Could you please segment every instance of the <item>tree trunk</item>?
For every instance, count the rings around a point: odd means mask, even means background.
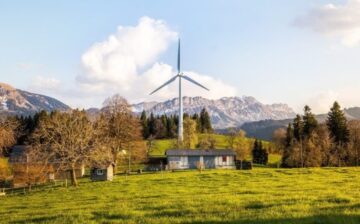
[[[78,186],[78,182],[77,181],[75,167],[72,167],[71,172],[70,170],[71,174],[71,178],[72,184],[74,186]]]
[[[117,170],[117,162],[118,152],[115,150],[114,149],[112,153],[113,157],[113,163],[115,164],[114,167],[114,171]]]

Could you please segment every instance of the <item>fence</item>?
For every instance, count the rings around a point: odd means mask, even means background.
[[[19,195],[23,195],[32,192],[47,191],[51,191],[57,188],[62,187],[68,187],[68,180],[64,179],[66,180],[58,180],[50,182],[43,184],[34,184],[26,186],[25,185],[20,187],[12,188],[0,188],[0,196]]]

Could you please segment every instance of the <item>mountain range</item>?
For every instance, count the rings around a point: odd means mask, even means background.
[[[70,110],[71,108],[65,104],[55,99],[50,97],[21,90],[16,89],[9,85],[4,83],[0,83],[0,115],[25,115],[23,116],[31,115],[37,112],[42,110],[51,111],[55,110],[64,111]]]
[[[183,97],[184,113],[191,114],[198,113],[204,108],[208,111],[214,128],[217,129],[222,129],[230,127],[237,127],[247,122],[257,121],[269,119],[278,120],[293,118],[295,114],[292,108],[285,104],[273,104],[269,105],[261,103],[253,97],[249,96],[245,96],[241,97],[224,97],[216,100],[212,100],[201,97]],[[154,115],[171,114],[178,114],[178,104],[179,106],[178,98],[176,98],[163,102],[146,102],[132,105],[134,112],[139,113],[143,111],[147,112],[147,114],[153,113]]]
[[[249,122],[245,123],[239,127],[237,128],[244,130],[247,134],[247,136],[267,140],[271,140],[273,132],[277,129],[280,128],[285,128],[294,120],[292,119],[286,119],[282,120],[265,120],[253,122]],[[345,108],[343,111],[348,121],[353,120],[360,120],[360,107],[352,107],[350,108]],[[315,117],[319,123],[323,123],[326,121],[327,115],[328,114],[320,114],[315,116]],[[218,130],[219,132],[226,133],[227,130],[223,129],[224,130]]]
[[[199,113],[204,108],[208,110],[213,126],[217,132],[226,133],[228,127],[234,127],[245,130],[248,136],[267,140],[271,139],[273,131],[278,128],[284,128],[290,123],[295,116],[295,112],[287,104],[264,104],[250,96],[245,96],[241,97],[225,97],[215,100],[208,99],[201,97],[183,97],[184,107],[184,112],[190,114]],[[15,115],[31,115],[42,110],[51,111],[56,110],[63,111],[67,111],[71,109],[70,107],[56,99],[43,95],[21,90],[4,83],[0,83],[0,116]],[[133,111],[139,115],[144,109],[148,114],[153,113],[156,115],[169,114],[177,114],[178,110],[178,99],[176,98],[163,102],[144,102],[132,105]],[[351,107],[343,110],[348,120],[360,120],[360,107]],[[99,114],[101,110],[97,108],[91,108],[86,111],[90,117],[95,117]],[[327,116],[326,114],[315,115],[317,119],[320,123],[325,121]]]

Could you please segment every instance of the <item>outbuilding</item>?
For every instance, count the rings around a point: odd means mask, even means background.
[[[92,168],[91,171],[91,180],[94,181],[112,181],[115,171],[115,164],[113,163],[107,163],[106,165],[98,166]]]
[[[30,179],[31,181],[38,183],[44,183],[48,181],[61,180],[70,178],[70,165],[68,169],[66,164],[60,164],[55,161],[48,161],[48,164],[44,164],[36,161],[32,161],[30,156],[32,147],[28,145],[17,145],[12,148],[10,155],[9,161],[12,167],[13,173],[13,182],[12,180],[13,187],[20,187],[27,186]],[[80,163],[75,166],[75,173],[77,178],[83,177],[85,173],[85,166]]]
[[[207,169],[219,169],[217,168],[226,169],[235,169],[235,160],[236,154],[233,150],[229,149],[203,149],[205,150],[199,149],[168,149],[166,153],[168,164],[169,169],[196,169],[200,167]]]

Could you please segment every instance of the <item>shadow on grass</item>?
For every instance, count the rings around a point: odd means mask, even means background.
[[[92,214],[94,215],[93,219],[97,221],[110,220],[130,220],[132,218],[131,215],[128,215],[116,213],[102,212],[93,212]]]
[[[298,218],[271,219],[261,219],[255,220],[243,219],[227,221],[207,221],[205,220],[201,222],[188,222],[188,224],[203,224],[207,223],[220,224],[272,224],[359,224],[360,222],[360,215],[349,215],[342,214],[338,215],[318,215],[306,217]]]
[[[51,222],[56,220],[58,218],[55,216],[44,216],[46,217],[42,217],[36,218],[28,219],[17,221],[10,222],[8,223],[16,224],[20,224],[37,223],[51,223]]]

